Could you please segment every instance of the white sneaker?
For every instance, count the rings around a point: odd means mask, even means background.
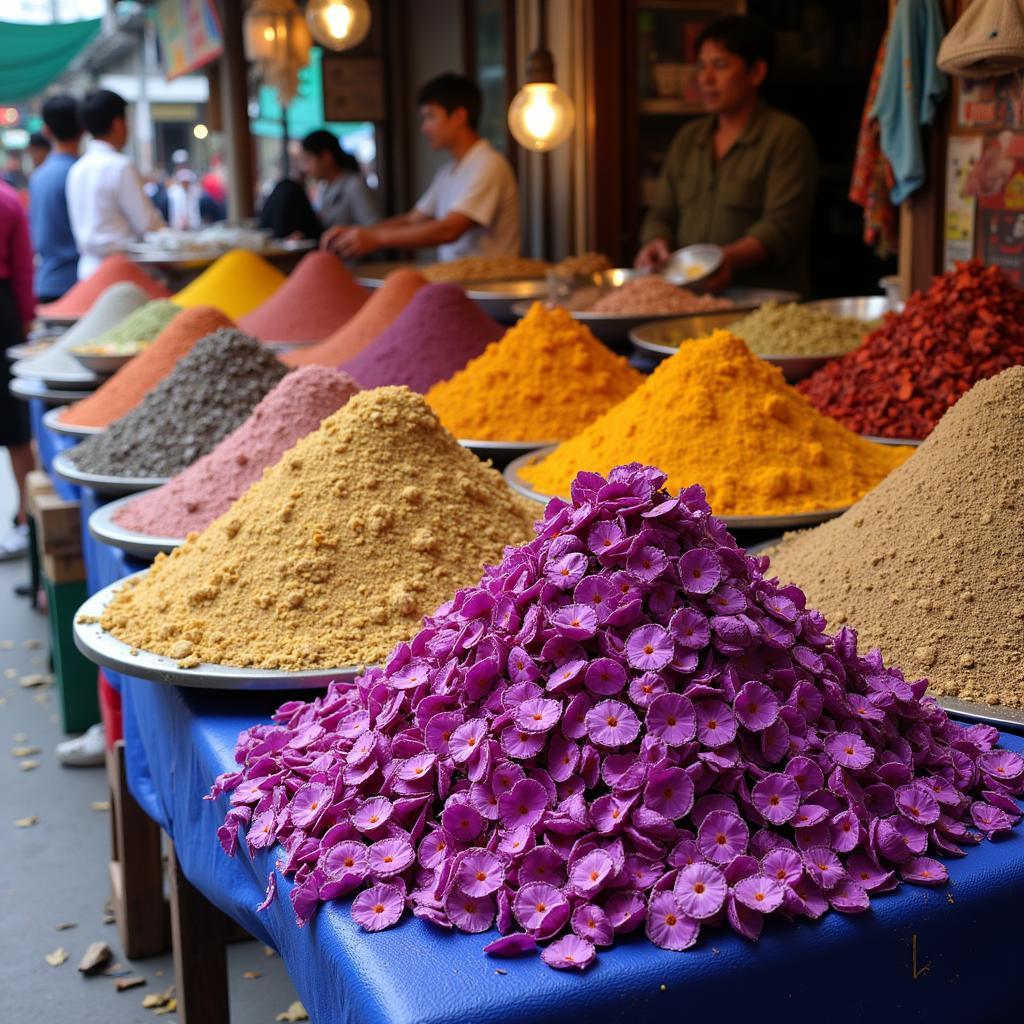
[[[27,553],[29,541],[28,527],[24,524],[18,524],[11,527],[7,533],[0,537],[0,561],[17,559],[22,557]]]
[[[102,723],[96,723],[80,736],[60,743],[56,746],[56,756],[62,764],[72,767],[100,766],[104,764],[106,751],[105,730]]]

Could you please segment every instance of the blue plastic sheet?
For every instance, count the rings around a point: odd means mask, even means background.
[[[184,874],[204,895],[259,939],[279,950],[312,1020],[318,1024],[449,1024],[472,1021],[493,1024],[603,1024],[610,1021],[827,1019],[831,1024],[864,1024],[864,1020],[1011,1020],[1018,1011],[1019,942],[1012,938],[1024,910],[1024,835],[1016,834],[972,849],[967,858],[948,862],[952,885],[936,890],[907,885],[872,902],[871,912],[849,918],[833,911],[816,923],[770,925],[756,945],[723,930],[707,930],[695,949],[679,954],[658,950],[640,936],[620,942],[583,975],[551,971],[538,958],[495,962],[480,952],[490,935],[448,934],[411,916],[391,931],[368,935],[351,922],[348,899],[324,905],[309,925],[297,929],[288,897],[292,885],[279,878],[277,899],[266,912],[256,912],[279,850],[261,851],[253,860],[242,843],[234,859],[223,854],[215,834],[228,807],[227,799],[201,800],[218,773],[233,768],[237,733],[268,716],[288,696],[178,688],[122,677],[129,786],[142,807],[172,836]],[[1006,735],[1005,747],[1024,750],[1024,738]]]

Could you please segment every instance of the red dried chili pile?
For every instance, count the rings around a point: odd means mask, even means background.
[[[934,279],[929,289],[912,294],[902,313],[890,314],[853,352],[830,362],[797,386],[817,408],[859,433],[905,439],[925,439],[943,415],[975,383],[1024,362],[1024,292],[1014,286],[1000,270],[975,260],[957,264],[954,269]]]

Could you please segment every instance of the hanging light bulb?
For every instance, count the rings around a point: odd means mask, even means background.
[[[574,128],[575,114],[573,101],[555,82],[553,57],[547,49],[541,47],[530,54],[527,60],[526,82],[513,99],[508,110],[508,127],[519,144],[534,151],[542,152],[554,149],[568,138]]]
[[[256,0],[246,12],[243,23],[245,51],[248,60],[264,65],[288,62],[304,66],[308,61],[312,41],[304,19],[293,0]]]
[[[335,51],[344,51],[358,46],[367,36],[371,28],[372,13],[367,0],[310,0],[306,10],[306,17],[309,30],[318,44]]]

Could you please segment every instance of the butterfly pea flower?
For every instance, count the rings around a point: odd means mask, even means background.
[[[531,882],[521,887],[513,900],[513,912],[516,919],[525,930],[532,933],[540,933],[550,926],[552,919],[568,913],[570,905],[558,888],[543,882]]]
[[[353,901],[351,912],[354,921],[367,931],[379,931],[392,926],[399,920],[404,910],[405,891],[397,885],[385,883],[379,883],[359,893]]]
[[[484,946],[482,951],[487,955],[500,958],[519,956],[525,953],[533,952],[537,947],[536,939],[531,934],[519,932],[505,935]]]
[[[469,802],[450,802],[441,813],[441,822],[444,832],[453,839],[460,842],[470,842],[478,838],[485,828],[485,819]]]
[[[646,721],[649,734],[657,737],[670,747],[679,747],[691,741],[697,733],[697,718],[694,706],[690,699],[682,694],[665,692],[653,698],[647,708]]]
[[[976,827],[989,838],[1002,832],[1007,831],[1012,827],[1013,823],[1009,817],[1003,810],[983,801],[974,801],[970,807],[971,818]]]
[[[899,812],[915,823],[922,825],[929,825],[938,820],[940,811],[938,803],[927,787],[914,784],[909,784],[899,788],[896,793],[896,805]]]
[[[565,860],[550,846],[538,846],[525,854],[519,868],[519,884],[523,885],[533,882],[544,882],[561,888],[565,881]]]
[[[631,575],[646,583],[650,583],[662,575],[669,563],[668,557],[663,550],[654,545],[646,544],[627,559],[626,568]]]
[[[614,930],[606,913],[600,906],[592,903],[586,903],[578,906],[573,913],[571,919],[571,927],[574,934],[580,938],[588,941],[595,946],[611,946],[614,941]]]
[[[796,782],[789,776],[783,773],[772,773],[760,780],[752,789],[751,797],[753,805],[765,820],[775,825],[782,825],[793,819],[799,809],[800,789]]]
[[[380,840],[372,844],[367,851],[366,863],[370,871],[375,877],[383,879],[401,873],[414,862],[415,854],[412,845],[407,839],[397,837]]]
[[[948,870],[941,862],[933,858],[925,856],[918,856],[901,865],[899,869],[900,878],[908,882],[925,885],[940,885],[948,881]]]
[[[625,651],[627,660],[632,667],[642,671],[657,671],[671,662],[674,655],[674,641],[665,628],[654,624],[649,624],[633,630],[627,639]]]
[[[855,880],[847,876],[841,880],[828,894],[828,902],[831,907],[843,913],[859,913],[868,910],[870,905],[870,899],[867,891]]]
[[[728,892],[728,884],[722,872],[711,864],[701,860],[683,867],[678,872],[673,887],[673,891],[679,900],[683,912],[694,920],[704,920],[717,914],[723,906]]]
[[[735,715],[729,706],[720,700],[701,700],[694,702],[697,738],[703,745],[713,748],[720,747],[732,742],[737,733],[738,723]]]
[[[454,926],[467,933],[483,933],[491,927],[495,917],[495,901],[489,896],[477,897],[458,891],[453,891],[446,898],[444,902],[445,913]]]
[[[1024,758],[1014,752],[1005,750],[993,750],[983,753],[978,759],[978,765],[985,774],[993,778],[1001,780],[1013,780],[1019,778],[1024,772]]]
[[[713,552],[703,548],[693,548],[682,555],[677,566],[677,570],[681,585],[687,594],[693,596],[702,596],[711,593],[722,579],[722,567],[720,561]]]
[[[627,675],[625,668],[615,659],[607,657],[594,659],[587,667],[584,676],[584,684],[590,692],[603,696],[613,696],[621,692],[626,685]]]
[[[614,866],[611,858],[604,850],[596,849],[569,865],[569,882],[577,895],[586,899],[591,899],[600,891],[611,874]]]
[[[651,942],[661,948],[674,951],[680,951],[690,948],[696,943],[701,928],[697,921],[686,915],[679,899],[672,891],[655,892],[650,898],[646,919],[646,933]]]
[[[774,724],[779,715],[779,703],[773,691],[762,683],[752,680],[744,683],[733,703],[733,709],[742,726],[753,732],[759,732]]]
[[[586,555],[576,552],[567,554],[548,564],[545,569],[545,578],[561,590],[571,590],[585,574],[588,565]]]
[[[548,794],[542,785],[534,779],[526,778],[516,783],[511,790],[498,796],[499,819],[505,829],[514,829],[522,827],[533,828],[541,819],[548,804]]]
[[[875,752],[861,737],[849,732],[839,732],[828,738],[825,743],[825,750],[836,764],[846,768],[857,770],[866,768],[875,758]]]
[[[552,943],[542,951],[541,958],[547,965],[557,969],[571,969],[584,970],[592,964],[596,955],[596,950],[592,943],[573,934],[569,934]]]
[[[634,742],[640,730],[640,722],[638,717],[624,702],[613,700],[605,700],[596,704],[585,716],[587,734],[594,743],[606,748],[622,746]]]
[[[651,772],[643,794],[644,805],[667,819],[679,819],[688,814],[694,804],[694,787],[691,779],[684,769],[677,767],[669,767]]]
[[[563,706],[560,701],[538,697],[522,702],[517,709],[514,716],[514,722],[517,728],[527,733],[546,733],[558,723],[562,714]]]
[[[776,880],[764,874],[753,874],[737,882],[733,888],[736,900],[748,908],[763,914],[769,913],[779,908],[783,902],[785,891],[782,884]]]
[[[646,904],[642,894],[638,891],[630,889],[614,892],[603,902],[604,910],[616,934],[626,934],[635,930],[642,924],[646,916]]]
[[[545,734],[529,732],[512,727],[505,729],[501,734],[500,741],[502,750],[508,758],[526,760],[536,755],[543,749],[545,742]]]
[[[356,809],[352,817],[353,824],[360,832],[373,833],[381,829],[390,819],[393,812],[393,803],[385,797],[375,797],[363,801]]]
[[[702,820],[697,833],[697,844],[700,851],[705,858],[715,864],[720,865],[726,864],[736,856],[746,851],[749,839],[749,830],[738,814],[723,810],[713,810]]]
[[[598,625],[598,617],[595,609],[583,604],[572,604],[553,612],[549,620],[551,625],[561,636],[574,641],[588,640],[595,635]]]

